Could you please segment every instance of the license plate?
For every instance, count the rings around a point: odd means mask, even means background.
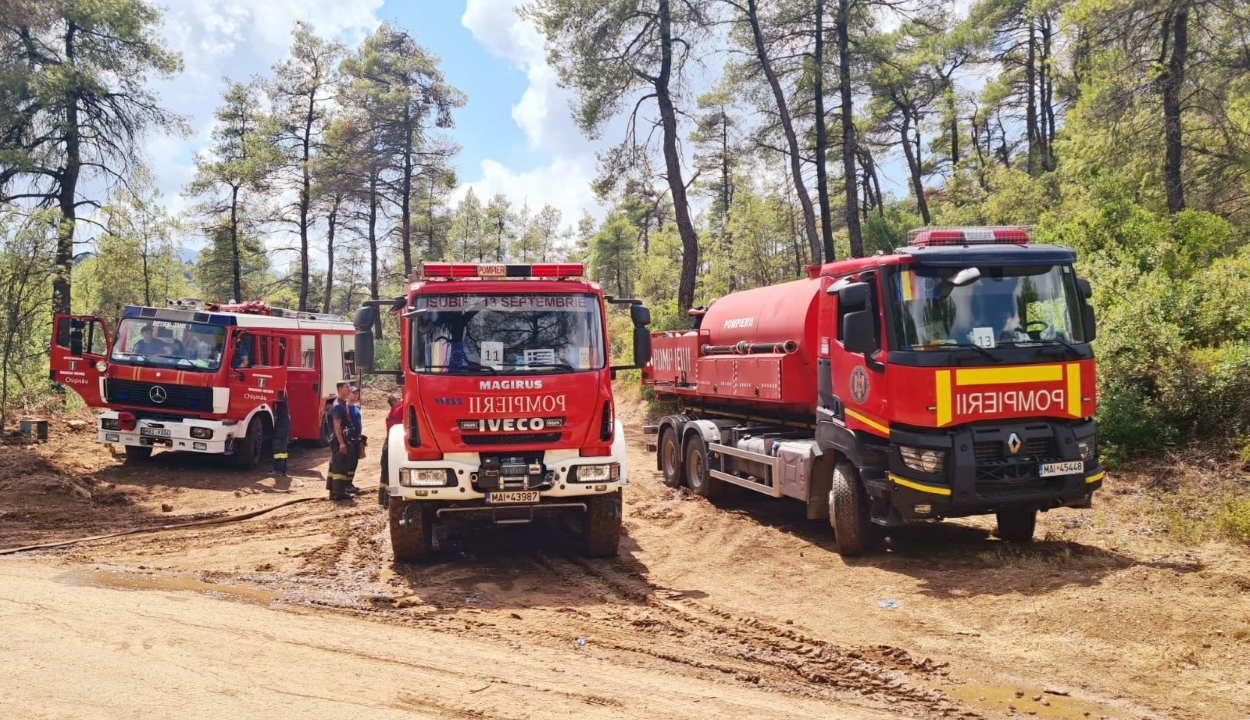
[[[140,435],[154,437],[170,437],[171,433],[170,429],[146,427],[140,427]]]
[[[531,504],[540,502],[540,495],[538,491],[505,491],[501,492],[488,492],[486,500],[488,504]]]
[[[1084,472],[1084,461],[1067,461],[1069,462],[1045,463],[1041,463],[1039,467],[1039,477],[1049,477],[1065,475],[1079,474]]]

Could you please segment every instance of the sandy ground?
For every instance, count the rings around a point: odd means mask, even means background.
[[[0,711],[6,717],[306,716],[311,717],[585,717],[1250,718],[1250,552],[1218,543],[1186,548],[1150,532],[1133,512],[1133,490],[1111,481],[1093,511],[1062,510],[1043,515],[1034,545],[1015,548],[992,538],[984,521],[909,526],[873,556],[845,561],[834,552],[828,525],[806,521],[799,503],[736,494],[714,505],[662,486],[638,428],[642,418],[621,408],[631,436],[632,485],[627,491],[626,533],[618,560],[586,560],[574,554],[572,533],[556,521],[500,528],[462,522],[438,527],[436,561],[419,568],[392,564],[383,511],[367,497],[350,506],[316,499],[239,523],[123,537],[55,550],[0,556]],[[326,451],[298,448],[289,492],[258,472],[244,474],[217,463],[160,453],[149,462],[126,466],[93,443],[89,427],[75,432],[58,421],[47,445],[0,447],[0,548],[221,516],[322,495]],[[359,485],[376,476],[376,454],[362,462]],[[374,410],[367,432],[381,437],[380,411]]]

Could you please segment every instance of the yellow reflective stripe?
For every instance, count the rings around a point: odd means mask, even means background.
[[[891,481],[902,486],[919,491],[938,495],[949,496],[952,494],[951,488],[937,487],[917,483],[892,475],[887,475]]]
[[[866,425],[878,431],[887,435],[889,434],[889,430],[888,426],[879,423],[861,414],[846,408],[844,413],[849,417],[853,418]]]
[[[1086,478],[1086,483],[1091,484],[1100,481],[1104,479],[1106,474],[1104,470]]]
[[[276,460],[277,459],[287,459],[290,455],[287,453],[273,453],[272,457]]]
[[[1082,417],[1081,381],[1081,366],[1077,363],[1072,363],[1067,366],[1067,378],[1068,412],[1074,417]]]
[[[952,414],[952,402],[951,371],[947,370],[935,372],[936,384],[937,427],[941,427],[950,423]]]
[[[956,371],[956,385],[990,385],[1063,381],[1064,365],[1058,364],[1048,365],[1029,366],[1009,368],[977,368],[961,369]]]
[[[905,301],[910,301],[914,299],[914,296],[912,286],[912,272],[908,270],[904,270],[900,272],[900,284],[902,291],[902,299]]]

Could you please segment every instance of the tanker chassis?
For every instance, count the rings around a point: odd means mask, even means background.
[[[953,228],[916,230],[909,245],[894,252],[813,266],[805,279],[721,297],[698,315],[693,329],[653,333],[651,360],[643,369],[643,383],[681,409],[658,424],[657,465],[667,483],[713,499],[730,484],[775,497],[790,497],[806,502],[808,519],[830,519],[839,553],[852,556],[868,550],[882,529],[913,520],[996,514],[999,537],[1014,542],[1031,541],[1038,512],[1057,507],[1087,508],[1106,475],[1098,461],[1095,423],[1094,324],[1089,283],[1074,274],[1075,251],[1032,243],[1020,228]]]

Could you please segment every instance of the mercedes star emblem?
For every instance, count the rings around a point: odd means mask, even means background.
[[[162,386],[153,386],[149,392],[149,396],[152,402],[159,404],[164,403],[167,399],[167,392]]]
[[[1019,436],[1013,432],[1009,436],[1006,442],[1006,446],[1010,454],[1014,455],[1018,454],[1022,446],[1022,442]]]

